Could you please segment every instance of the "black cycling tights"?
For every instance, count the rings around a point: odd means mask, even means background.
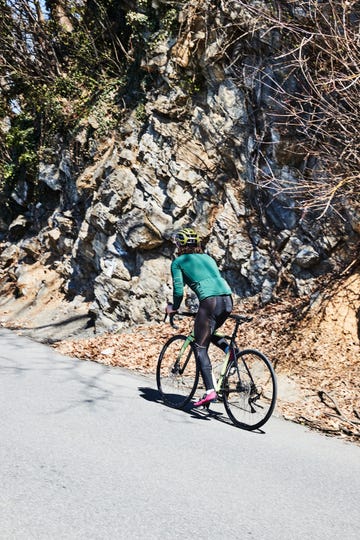
[[[201,301],[199,307],[195,320],[194,326],[195,342],[195,350],[206,389],[207,390],[214,388],[212,376],[212,369],[210,360],[208,354],[208,348],[215,330],[223,324],[231,312],[233,306],[232,299],[230,295],[209,297]]]

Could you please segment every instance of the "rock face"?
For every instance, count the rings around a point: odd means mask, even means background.
[[[0,258],[4,281],[19,289],[22,264],[40,263],[57,272],[62,291],[69,298],[80,296],[91,303],[90,310],[99,331],[162,318],[163,307],[167,299],[171,299],[170,264],[174,249],[170,239],[174,230],[190,225],[198,229],[203,236],[205,249],[215,258],[237,297],[257,296],[262,303],[270,302],[285,289],[296,295],[311,294],[318,277],[352,262],[352,247],[358,240],[359,213],[352,207],[348,222],[332,216],[316,221],[313,215],[300,215],[290,194],[262,201],[254,181],[254,110],[250,110],[242,88],[227,76],[224,66],[215,60],[219,52],[214,42],[206,42],[200,27],[195,34],[204,47],[198,47],[199,64],[203,66],[204,89],[191,101],[175,79],[176,65],[187,66],[191,53],[191,38],[173,47],[164,41],[141,66],[158,73],[159,87],[147,93],[146,105],[140,116],[138,110],[131,111],[109,138],[98,140],[91,159],[78,171],[74,165],[71,149],[66,147],[49,163],[41,163],[38,180],[46,189],[44,198],[8,226],[1,225],[3,241]],[[290,160],[284,157],[286,143],[279,137],[271,156],[281,177],[293,179]],[[271,89],[265,83],[257,92],[260,107],[271,100]],[[85,128],[77,136],[77,148],[88,148],[90,144]],[[96,134],[96,126],[89,117],[82,125],[89,124]],[[244,74],[244,85],[256,84]],[[271,79],[271,65],[266,74]]]

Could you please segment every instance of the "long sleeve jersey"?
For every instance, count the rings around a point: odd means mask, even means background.
[[[231,289],[225,280],[221,275],[217,265],[214,259],[206,254],[191,253],[181,255],[172,262],[171,269],[173,284],[173,308],[178,309],[183,299],[184,285],[189,286],[195,293],[200,301],[210,296],[227,295],[231,295]]]

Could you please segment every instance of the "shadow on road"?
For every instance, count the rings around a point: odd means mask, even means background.
[[[21,336],[28,337],[37,341],[37,342],[49,345],[59,342],[66,338],[75,334],[80,331],[87,331],[94,326],[93,320],[89,314],[80,314],[74,316],[65,318],[55,321],[50,322],[46,324],[30,326],[20,326],[15,324],[7,326],[7,329],[14,332],[20,332]]]
[[[190,403],[182,409],[181,409],[184,413],[189,415],[193,418],[200,420],[204,420],[208,421],[213,419],[237,429],[241,429],[234,425],[229,418],[222,413],[210,409],[208,410],[202,408],[198,409],[194,408],[192,403]],[[162,400],[161,395],[159,391],[153,388],[147,387],[139,387],[140,397],[148,401],[160,404],[166,406]],[[257,429],[250,432],[256,434],[263,435],[266,433],[261,429]]]
[[[46,404],[47,414],[60,414],[75,408],[84,407],[91,409],[98,407],[109,407],[119,399],[119,392],[118,385],[110,384],[108,379],[109,367],[94,363],[88,363],[85,370],[84,361],[71,359],[58,355],[43,345],[24,337],[19,338],[16,334],[6,331],[3,336],[0,330],[0,338],[4,341],[6,353],[0,353],[0,377],[3,382],[8,378],[10,385],[12,379],[17,379],[23,383],[25,388],[34,384],[34,392],[36,392],[36,385],[40,385],[41,393],[45,396],[49,395],[53,398]]]

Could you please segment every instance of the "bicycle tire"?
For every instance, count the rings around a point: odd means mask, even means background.
[[[226,411],[234,425],[247,430],[254,430],[259,428],[267,422],[273,413],[277,396],[277,385],[276,376],[271,363],[265,355],[254,349],[241,350],[237,355],[236,360],[229,363],[224,379],[222,392]]]
[[[165,404],[171,407],[180,409],[185,407],[189,403],[195,392],[199,381],[199,369],[197,364],[193,346],[191,342],[182,350],[188,337],[184,335],[175,335],[166,342],[160,353],[157,365],[156,375],[157,385],[159,391]]]

